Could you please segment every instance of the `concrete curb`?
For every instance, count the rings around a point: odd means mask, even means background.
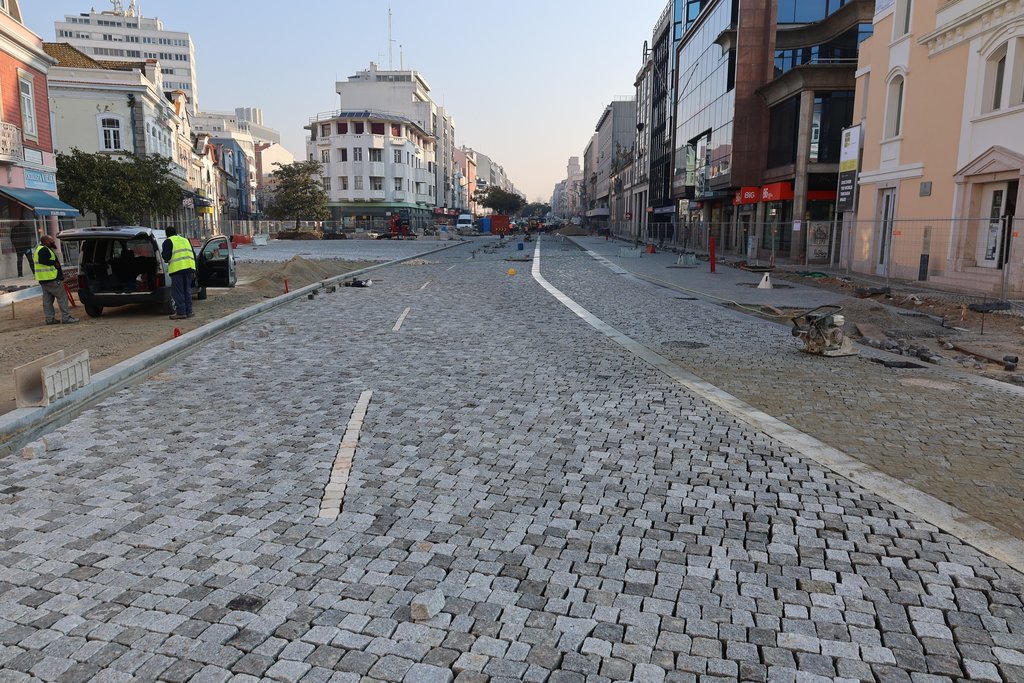
[[[0,307],[5,307],[15,303],[28,300],[42,295],[42,289],[37,285],[22,289],[11,292],[0,294]]]
[[[0,416],[0,457],[10,455],[48,431],[67,423],[81,412],[115,391],[155,374],[169,365],[177,358],[191,351],[198,345],[258,315],[300,298],[329,284],[453,248],[466,243],[455,240],[452,244],[410,256],[352,271],[320,281],[236,312],[166,342],[93,375],[91,383],[62,399],[42,408],[21,408]]]

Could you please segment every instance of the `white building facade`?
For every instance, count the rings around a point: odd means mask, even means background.
[[[44,43],[45,51],[58,62],[47,75],[51,116],[57,133],[54,137],[54,152],[67,153],[76,148],[89,153],[99,152],[113,154],[158,154],[173,159],[175,132],[171,122],[173,105],[164,96],[159,64],[155,61],[109,66],[92,58],[74,47],[63,43]]]
[[[433,184],[435,189],[434,206],[454,208],[458,205],[460,193],[459,176],[454,156],[456,145],[456,124],[451,112],[436,104],[430,97],[430,88],[422,74],[414,70],[381,70],[376,64],[371,62],[369,68],[350,76],[347,81],[338,81],[335,87],[343,110],[365,109],[398,114],[412,121],[436,141],[434,159],[428,169],[435,175]]]
[[[160,19],[141,17],[133,0],[125,10],[117,4],[114,11],[97,12],[93,10],[75,15],[65,15],[64,20],[55,22],[56,41],[72,44],[94,59],[101,61],[160,60],[164,87],[168,90],[182,90],[188,95],[190,111],[198,112],[198,91],[195,52],[190,35],[186,32],[167,30]]]
[[[415,228],[429,227],[433,220],[433,210],[436,205],[435,138],[415,120],[392,112],[366,109],[323,113],[312,118],[306,127],[310,132],[307,142],[307,159],[322,163],[321,181],[328,195],[332,221],[348,227],[383,227],[396,214]]]

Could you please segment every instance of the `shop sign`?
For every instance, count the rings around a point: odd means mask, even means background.
[[[24,170],[25,188],[49,191],[57,191],[56,177],[55,173],[26,169]]]
[[[793,189],[789,182],[783,181],[762,186],[761,191],[761,196],[760,200],[763,202],[768,202],[789,200],[793,200]]]
[[[760,188],[756,187],[742,187],[736,193],[733,200],[733,205],[756,204],[759,200],[760,192]]]

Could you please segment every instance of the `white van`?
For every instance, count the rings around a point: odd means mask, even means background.
[[[457,219],[455,227],[457,233],[460,234],[470,233],[474,232],[473,222],[473,218],[471,214],[460,214]]]

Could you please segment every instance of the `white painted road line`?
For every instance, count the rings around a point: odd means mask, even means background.
[[[1024,571],[1024,542],[908,484],[877,470],[761,411],[723,390],[684,370],[671,361],[609,325],[549,283],[540,273],[540,240],[537,241],[532,267],[533,278],[563,305],[604,335],[699,397],[721,408],[738,419],[773,438],[791,449],[859,486],[899,506],[1019,571]]]
[[[450,271],[456,267],[454,264],[447,269],[446,270],[445,272],[449,272]]]
[[[411,308],[407,307],[402,313],[394,326],[392,331],[396,332],[399,331],[403,323],[407,316],[410,312]]]
[[[425,289],[430,283],[431,281],[427,280],[419,289],[421,290]]]
[[[332,519],[337,518],[340,513],[346,488],[348,483],[361,429],[368,405],[372,396],[372,390],[365,390],[361,394],[354,408],[342,439],[327,483],[324,491],[318,517]]]

